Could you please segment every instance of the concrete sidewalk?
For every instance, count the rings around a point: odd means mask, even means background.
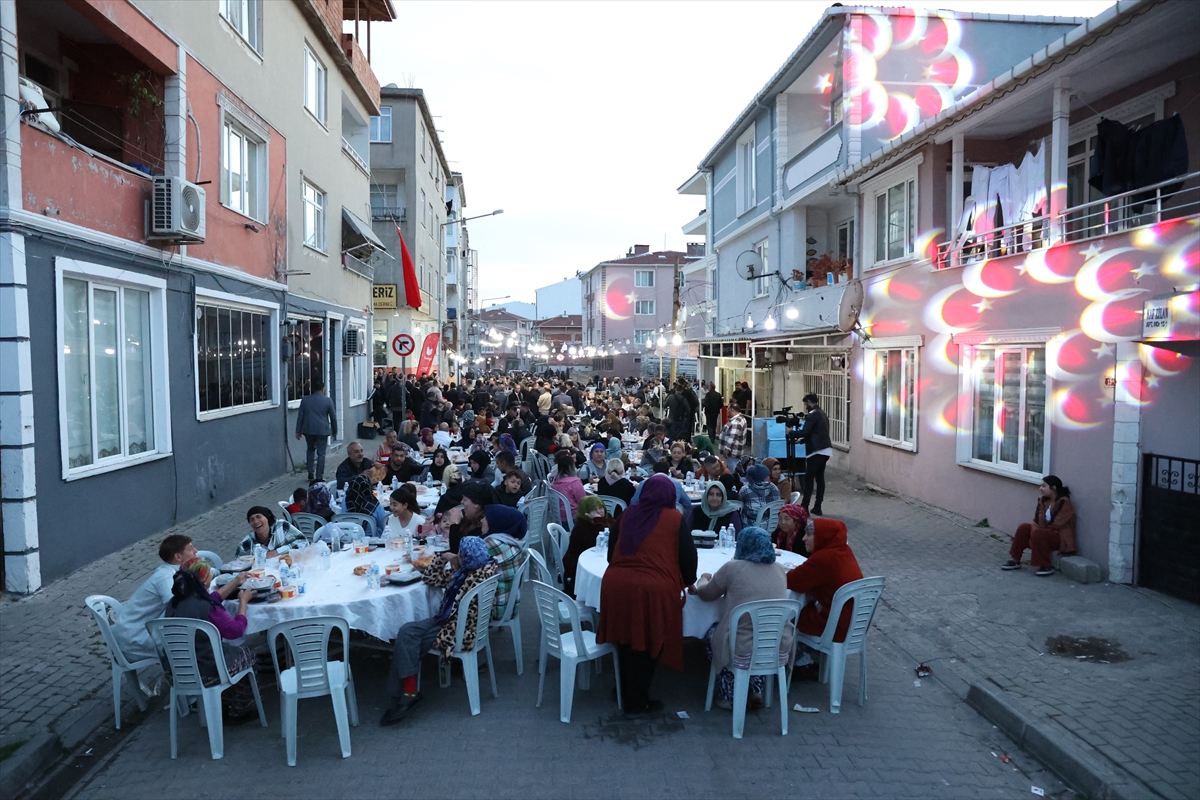
[[[1011,533],[973,527],[975,522],[919,503],[874,492],[850,476],[832,475],[823,510],[848,524],[851,544],[866,575],[885,575],[888,581],[873,627],[908,653],[914,664],[930,664],[935,675],[1077,790],[1092,796],[1200,797],[1200,607],[1156,592],[1107,583],[1078,585],[1059,575],[1039,579],[1028,566],[1014,573],[1000,570],[1011,541]],[[1071,647],[1092,637],[1105,640],[1079,650]]]
[[[158,545],[167,534],[191,535],[197,547],[230,556],[249,529],[245,521],[246,509],[257,504],[273,507],[303,482],[303,477],[281,476],[235,501],[116,552],[51,583],[31,596],[6,595],[0,606],[0,674],[4,675],[0,696],[0,748],[27,741],[44,753],[17,752],[3,764],[6,779],[14,766],[37,767],[46,757],[52,758],[62,748],[71,749],[103,725],[113,725],[110,660],[96,624],[82,604],[87,595],[102,594],[126,601],[160,562],[157,555]],[[123,695],[133,705],[128,688]]]

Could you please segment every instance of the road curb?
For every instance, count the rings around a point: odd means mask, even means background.
[[[1135,798],[1151,798],[1160,796],[1131,775],[1119,773],[1105,764],[1102,756],[1089,753],[1085,748],[1064,740],[1061,731],[1055,730],[1034,719],[1006,697],[1007,693],[972,682],[966,697],[967,704],[994,724],[1015,742],[1075,790],[1097,800],[1131,800]]]
[[[18,797],[25,788],[27,782],[58,756],[62,749],[58,737],[51,732],[43,732],[35,735],[18,748],[11,756],[0,763],[0,795],[7,797]]]

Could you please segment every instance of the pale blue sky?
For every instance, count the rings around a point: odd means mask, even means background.
[[[505,208],[503,215],[470,223],[472,245],[480,252],[480,296],[532,300],[534,289],[621,255],[634,243],[677,249],[686,241],[679,228],[705,207],[703,197],[677,195],[675,189],[693,174],[697,163],[811,29],[829,3],[794,0],[790,2],[415,2],[396,2],[398,20],[372,27],[373,67],[381,82],[424,89],[453,170],[463,172],[470,215]],[[1112,3],[1107,0],[948,0],[923,6],[967,11],[1093,17]],[[1014,53],[1014,63],[1030,54]]]

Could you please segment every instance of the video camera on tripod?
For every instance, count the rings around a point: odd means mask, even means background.
[[[789,468],[788,472],[793,486],[797,485],[796,479],[798,475],[802,476],[804,471],[797,472],[795,468],[797,463],[796,445],[801,442],[800,432],[805,415],[801,412],[792,412],[792,406],[785,406],[779,411],[775,413],[775,422],[785,426],[785,436],[787,451],[787,458],[786,463]]]

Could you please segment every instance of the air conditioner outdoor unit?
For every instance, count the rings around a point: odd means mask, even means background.
[[[177,177],[156,176],[154,180],[151,207],[151,238],[196,243],[205,241],[205,189]]]
[[[354,327],[349,327],[345,330],[343,355],[348,356],[360,356],[366,354],[366,339],[365,332],[362,328]]]

